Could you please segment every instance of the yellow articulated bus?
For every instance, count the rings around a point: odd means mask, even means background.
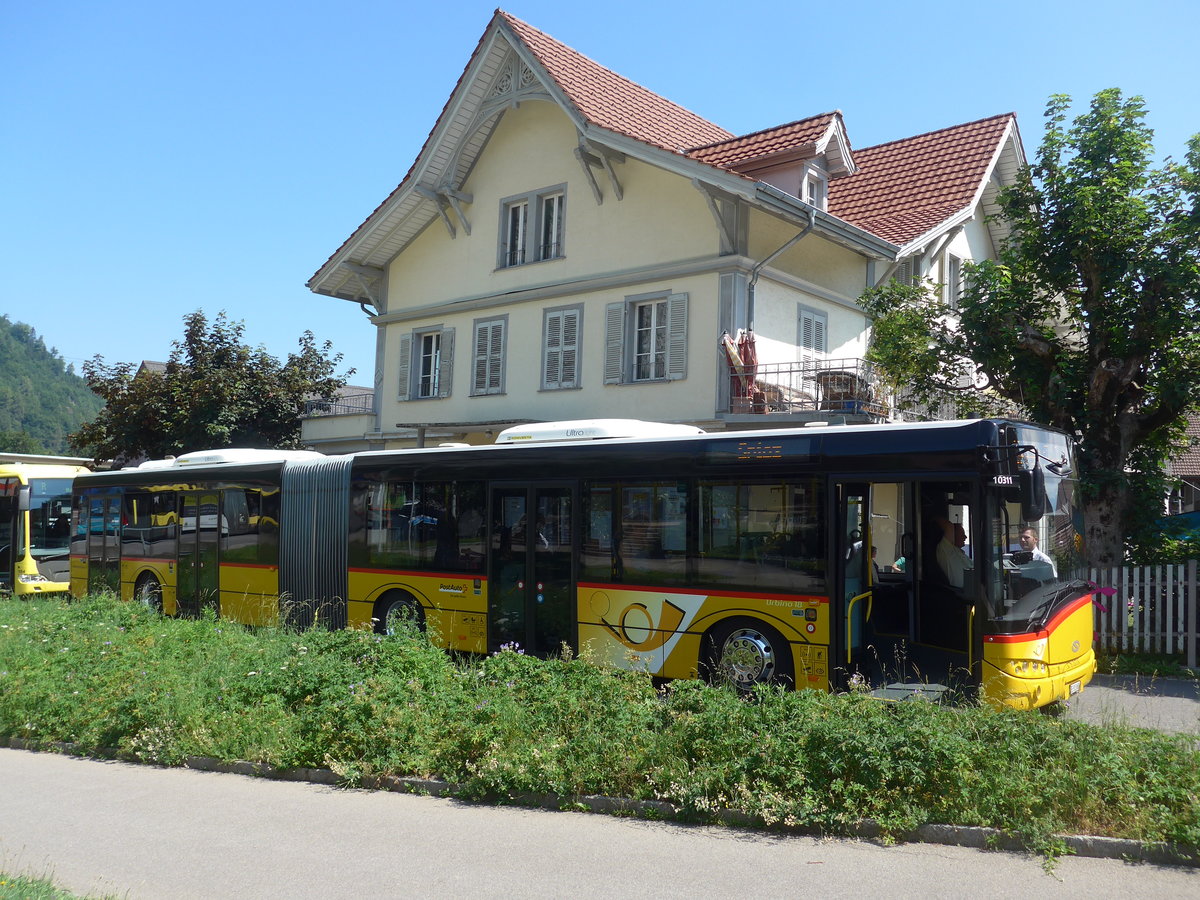
[[[728,677],[746,689],[763,682],[833,690],[863,682],[886,700],[963,689],[1005,705],[1031,708],[1070,698],[1094,673],[1093,586],[1079,580],[1081,540],[1071,441],[1061,432],[1005,420],[820,427],[706,434],[697,429],[623,420],[592,420],[511,428],[494,445],[373,452],[331,457],[308,452],[214,451],[75,480],[71,591],[79,596],[104,586],[175,615],[197,615],[207,607],[241,623],[391,629],[408,617],[445,648],[484,654],[512,645],[539,656],[569,651],[612,666],[639,668],[661,678]]]
[[[81,466],[0,461],[0,591],[9,591],[19,597],[68,591],[68,545],[72,478],[89,470]]]

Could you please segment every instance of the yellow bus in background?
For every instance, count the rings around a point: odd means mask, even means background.
[[[84,466],[5,461],[0,460],[0,590],[23,596],[66,592],[69,586],[69,551],[72,479],[90,471]]]

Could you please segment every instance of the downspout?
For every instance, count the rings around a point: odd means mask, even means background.
[[[809,222],[799,233],[791,238],[771,254],[759,262],[752,268],[749,281],[747,295],[747,329],[753,330],[755,306],[755,287],[761,271],[766,265],[804,238],[815,226],[816,216],[816,207],[809,207]]]

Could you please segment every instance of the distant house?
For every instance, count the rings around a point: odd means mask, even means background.
[[[740,137],[631,81],[499,10],[488,24],[424,146],[400,184],[314,274],[308,286],[318,294],[363,305],[376,329],[376,369],[370,409],[309,418],[304,424],[304,441],[327,451],[411,446],[443,441],[485,442],[509,423],[592,417],[632,417],[691,424],[714,430],[826,420],[856,422],[885,420],[899,414],[863,360],[871,323],[857,303],[864,290],[892,278],[937,283],[932,299],[954,316],[965,262],[993,257],[1004,232],[990,218],[999,188],[1011,183],[1025,159],[1014,115],[1003,114],[872,147],[854,149],[842,113],[832,110]]]
[[[1166,511],[1169,515],[1200,510],[1200,416],[1193,416],[1188,419],[1186,433],[1190,445],[1181,453],[1167,462],[1167,474],[1177,481],[1168,498]]]

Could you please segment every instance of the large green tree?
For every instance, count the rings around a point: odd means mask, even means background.
[[[1114,89],[1099,93],[1068,126],[1069,97],[1053,96],[1047,106],[1045,135],[1034,160],[999,197],[999,220],[1009,231],[996,260],[970,267],[957,317],[929,299],[929,292],[895,283],[867,292],[861,303],[875,319],[870,356],[893,383],[906,385],[922,400],[948,389],[979,409],[996,402],[1013,404],[1034,419],[1078,435],[1084,488],[1085,553],[1095,566],[1122,562],[1126,535],[1138,518],[1156,514],[1149,495],[1161,481],[1161,464],[1179,437],[1183,416],[1200,403],[1200,134],[1190,140],[1184,160],[1157,165],[1143,101]]]
[[[132,460],[146,457],[155,458],[214,447],[286,448],[299,446],[301,416],[307,399],[331,400],[354,370],[339,378],[334,373],[342,355],[332,356],[329,341],[318,347],[311,332],[304,332],[299,341],[300,349],[281,363],[261,346],[252,349],[243,342],[244,325],[219,313],[212,323],[199,310],[184,317],[185,337],[175,342],[163,372],[126,363],[108,365],[100,355],[83,364],[84,375],[91,389],[106,401],[98,417],[69,436],[73,447],[98,459]]]

